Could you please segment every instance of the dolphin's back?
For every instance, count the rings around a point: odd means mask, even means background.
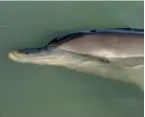
[[[87,54],[94,56],[100,56],[110,58],[118,58],[139,57],[144,56],[144,35],[142,31],[143,30],[139,30],[132,32],[134,31],[129,30],[129,29],[124,31],[123,29],[117,29],[115,30],[107,30],[95,32],[82,32],[78,33],[68,36],[64,36],[64,38],[57,40],[53,40],[53,43],[50,43],[54,46],[56,46],[59,48],[73,52]]]
[[[134,57],[143,56],[144,54],[144,49],[143,36],[133,35],[135,36],[129,35],[121,35],[103,34],[99,34],[97,35],[86,35],[79,37],[73,39],[59,45],[58,44],[58,48],[59,48],[70,51],[79,53],[88,54],[94,56],[98,56],[110,58],[119,58]]]

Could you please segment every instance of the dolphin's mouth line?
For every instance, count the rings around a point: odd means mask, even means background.
[[[16,51],[13,51],[8,53],[8,58],[16,62],[20,62],[30,60],[34,60],[35,62],[36,59],[40,60],[45,59],[49,59],[47,58],[52,59],[45,54],[46,53],[41,52],[41,55],[35,56],[30,56],[24,53],[20,53]],[[38,52],[38,54],[39,54],[39,53]]]
[[[9,58],[14,61],[19,61],[24,60],[22,61],[30,59],[35,59],[29,56],[25,56],[27,55],[24,53],[20,53],[16,51],[11,51],[13,52],[9,52],[8,55]]]
[[[9,58],[14,61],[17,61],[21,58],[15,54],[13,53],[15,52],[9,52],[8,55]]]

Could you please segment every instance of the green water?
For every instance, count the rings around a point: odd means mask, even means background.
[[[7,59],[7,54],[9,50],[28,47],[38,47],[46,44],[53,38],[58,35],[73,31],[85,29],[117,27],[128,27],[143,28],[143,11],[144,9],[143,2],[0,2],[0,117],[143,117],[143,93],[139,88],[134,85],[108,80],[104,80],[101,78],[81,73],[77,73],[73,71],[62,68],[47,66],[41,66],[16,63]]]

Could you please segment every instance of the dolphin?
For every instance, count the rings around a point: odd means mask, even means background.
[[[8,53],[8,57],[12,60],[16,62],[25,63],[29,63],[41,65],[48,65],[64,67],[70,69],[74,70],[78,72],[83,72],[94,75],[99,76],[103,78],[117,80],[127,83],[131,83],[134,84],[144,91],[144,29],[120,28],[109,28],[111,29],[90,30],[78,31],[66,34],[55,38],[46,45],[44,47],[34,48],[20,49],[14,50]]]

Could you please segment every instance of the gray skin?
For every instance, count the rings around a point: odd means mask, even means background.
[[[78,71],[87,73],[102,77],[103,78],[107,78],[111,79],[118,80],[128,83],[133,83],[135,84],[143,90],[144,88],[144,38],[143,36],[127,34],[126,35],[112,34],[96,34],[98,35],[93,34],[95,35],[86,35],[77,37],[64,42],[58,41],[60,42],[54,42],[50,44],[45,48],[34,49],[30,51],[25,49],[21,50],[16,50],[9,53],[9,58],[14,61],[24,63],[30,63],[42,65],[47,65],[60,66],[64,67]]]

